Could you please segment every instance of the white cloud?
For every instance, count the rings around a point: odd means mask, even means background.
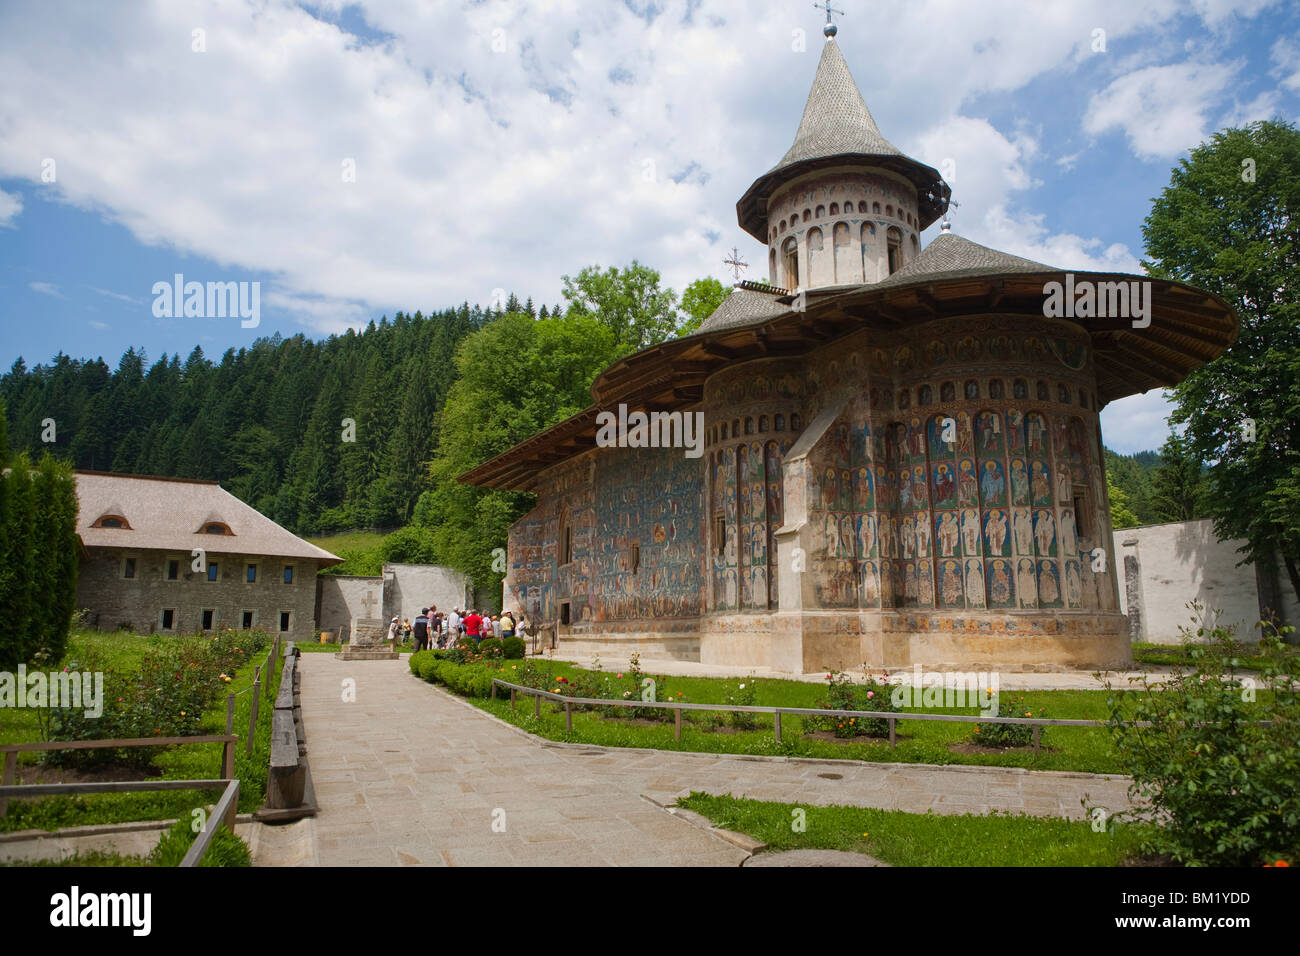
[[[1289,37],[1279,37],[1270,50],[1270,58],[1274,65],[1273,75],[1280,77],[1281,86],[1291,90],[1300,90],[1300,37],[1291,36]]]
[[[61,299],[67,298],[59,289],[57,285],[41,281],[28,282],[28,287],[35,292]]]
[[[142,303],[142,300],[122,293],[96,287],[89,287],[96,293],[100,295],[128,303],[138,305]]]
[[[1128,455],[1147,450],[1158,450],[1168,436],[1169,428],[1166,419],[1175,410],[1167,391],[1161,388],[1114,401],[1101,411],[1101,425],[1106,447],[1118,453]]]
[[[651,263],[678,290],[700,275],[728,276],[721,260],[734,243],[749,262],[765,262],[766,252],[735,225],[735,200],[789,147],[821,47],[816,12],[778,0],[740,4],[668,0],[642,17],[620,4],[517,0],[472,5],[378,0],[347,6],[392,40],[364,43],[288,0],[237,3],[197,0],[193,4],[85,5],[72,18],[56,5],[0,5],[0,175],[34,181],[33,156],[56,158],[60,176],[47,195],[121,223],[141,241],[268,277],[281,299],[264,298],[324,332],[364,322],[382,312],[487,301],[497,286],[550,303],[559,300],[560,278],[590,264]],[[912,153],[936,166],[947,154],[958,158],[958,226],[980,242],[1014,238],[1016,252],[1104,260],[1124,257],[1089,237],[1057,236],[1013,201],[1033,196],[1037,138],[1023,129],[1005,134],[960,110],[983,93],[1013,91],[1089,59],[1092,29],[1103,26],[1112,49],[1155,44],[1188,14],[1179,0],[1017,1],[990,7],[959,0],[933,1],[843,17],[839,43],[885,135],[899,145],[953,150]],[[1207,23],[1225,15],[1220,0],[1197,0]],[[204,25],[207,53],[191,52],[191,29]],[[807,52],[790,49],[794,28],[807,31]],[[356,182],[342,177],[344,159],[355,160]],[[337,14],[344,0],[327,0],[323,8]]]
[[[15,221],[23,208],[23,203],[21,195],[8,193],[0,189],[0,227],[13,227]]]
[[[95,320],[91,320],[88,324],[93,328],[97,330],[106,330],[110,328],[109,324]]]
[[[1117,127],[1126,134],[1136,155],[1143,160],[1169,159],[1205,141],[1207,120],[1211,104],[1223,98],[1229,83],[1239,71],[1239,66],[1216,63],[1201,64],[1188,62],[1174,65],[1146,67],[1121,76],[1092,98],[1084,118],[1084,131],[1096,136]]]

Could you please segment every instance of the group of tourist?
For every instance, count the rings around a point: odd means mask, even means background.
[[[413,635],[416,651],[453,645],[462,637],[473,638],[476,642],[492,638],[509,639],[529,626],[522,613],[505,611],[499,615],[483,613],[471,608],[468,612],[458,608],[446,613],[437,610],[436,605],[422,609],[413,622],[393,616],[388,631],[388,636],[395,646]]]

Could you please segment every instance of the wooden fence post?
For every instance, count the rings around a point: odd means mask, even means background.
[[[540,694],[534,694],[535,708],[535,717],[540,717],[540,703],[541,699]]]
[[[572,706],[571,702],[566,701],[565,704],[566,731],[571,732],[572,730]]]
[[[682,711],[681,707],[676,707],[674,713],[674,721],[675,725],[674,732],[675,740],[679,741],[681,737],[682,721]]]
[[[510,706],[512,711],[515,710],[516,704],[516,690],[512,687],[510,691]]]
[[[226,741],[223,745],[223,777],[228,780],[234,778],[234,766],[235,760],[234,747],[232,741]],[[233,735],[235,700],[236,702],[236,694],[227,694],[226,735]]]
[[[775,739],[777,743],[781,742],[782,732],[781,713],[778,709],[774,714]]]
[[[260,684],[260,665],[255,672],[255,678],[252,687],[250,710],[249,732],[246,741],[246,754],[252,754],[258,716],[261,689]]]
[[[896,721],[894,717],[888,718],[889,738],[891,748],[896,747]]]
[[[1039,750],[1039,744],[1040,726],[1036,724],[1033,727],[1032,737],[1033,747],[1036,752]]]
[[[16,774],[17,751],[7,751],[4,757],[3,772],[0,776],[0,786],[9,786],[14,785]],[[4,796],[0,801],[0,818],[7,813],[9,798]]]

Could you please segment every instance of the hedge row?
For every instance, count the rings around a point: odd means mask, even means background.
[[[411,672],[427,682],[443,684],[454,693],[470,697],[490,697],[492,681],[496,673],[478,664],[460,664],[441,656],[438,651],[421,651],[411,655],[409,665]]]

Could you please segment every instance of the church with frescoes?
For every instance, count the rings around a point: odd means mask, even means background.
[[[1110,401],[1177,382],[1224,351],[1237,336],[1238,318],[1221,298],[1180,283],[1127,275],[1067,271],[980,246],[953,233],[944,220],[951,192],[937,170],[905,155],[881,136],[830,28],[794,142],[780,162],[757,178],[737,203],[739,226],[768,246],[768,283],[740,282],[696,333],[629,355],[602,372],[592,385],[592,406],[461,476],[469,484],[536,493],[536,506],[510,529],[503,601],[554,629],[558,646],[573,652],[666,657],[802,672],[862,666],[1044,670],[1122,666],[1132,662],[1127,619],[1121,615],[1098,413]],[[703,457],[688,457],[681,448],[597,447],[597,415],[623,405],[634,410],[703,413]],[[1121,315],[1045,317],[1045,288],[1068,279],[1078,287],[1149,281],[1149,324]],[[922,248],[920,233],[938,221],[941,233]]]

